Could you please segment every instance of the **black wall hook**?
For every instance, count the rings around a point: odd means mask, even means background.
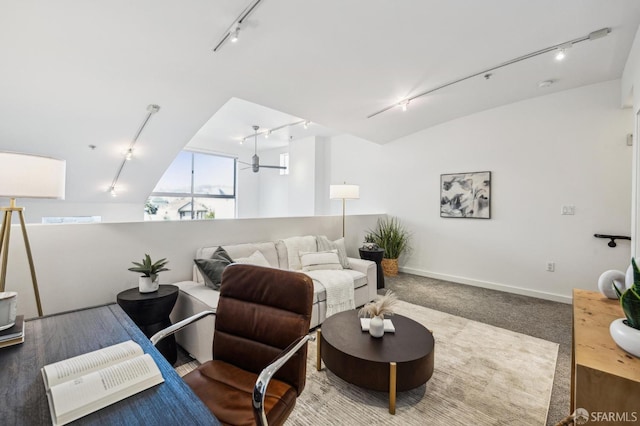
[[[615,241],[616,239],[625,240],[631,240],[631,238],[627,236],[612,235],[604,234],[594,234],[594,237],[599,238],[611,239],[608,243],[608,246],[613,248],[617,246],[616,242]]]

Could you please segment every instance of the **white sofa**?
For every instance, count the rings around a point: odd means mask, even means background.
[[[194,265],[193,280],[174,283],[181,289],[175,306],[171,314],[171,319],[173,323],[199,312],[217,307],[219,292],[205,285],[199,270]],[[215,316],[209,316],[198,321],[176,334],[176,340],[182,347],[201,363],[211,359],[211,348]],[[221,245],[233,259],[250,257],[256,251],[261,252],[272,267],[282,269],[289,269],[287,246],[283,240],[272,242],[250,243],[231,245]],[[374,299],[377,293],[377,283],[375,262],[353,258],[348,258],[351,269],[343,269],[353,276],[354,284],[354,295],[356,307],[361,306]],[[325,320],[326,306],[326,294],[322,285],[314,281],[314,294],[312,310],[311,328],[318,326]],[[210,258],[218,246],[197,249],[196,258]]]

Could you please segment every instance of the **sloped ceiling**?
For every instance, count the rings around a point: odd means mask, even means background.
[[[0,2],[0,149],[36,153],[67,159],[68,174],[67,199],[76,202],[142,202],[177,153],[229,99],[236,97],[382,144],[453,118],[523,99],[596,82],[619,78],[640,20],[640,3],[636,0],[538,0],[439,1],[431,0],[263,0],[242,29],[240,41],[214,53],[210,50],[249,1],[231,0],[141,0],[81,1],[9,0]],[[574,46],[563,63],[556,63],[549,54],[496,71],[492,79],[475,78],[415,101],[406,113],[395,109],[371,119],[365,117],[399,100],[530,52],[575,38],[604,27],[612,27],[610,36]],[[115,201],[106,193],[124,153],[151,104],[161,105],[136,144],[136,158],[125,166],[119,184],[122,193]],[[554,79],[556,84],[543,90],[537,87],[539,80]]]

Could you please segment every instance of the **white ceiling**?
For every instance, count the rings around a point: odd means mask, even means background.
[[[136,158],[125,166],[119,184],[123,192],[118,202],[142,202],[173,158],[227,101],[235,98],[308,120],[334,132],[349,133],[377,143],[386,143],[444,121],[500,105],[557,91],[620,77],[640,19],[639,0],[503,0],[467,1],[405,0],[263,0],[245,24],[238,43],[226,45],[215,54],[210,50],[250,0],[152,0],[91,2],[76,0],[5,0],[0,5],[0,149],[44,154],[68,159],[67,200],[112,203],[106,191],[117,170],[125,150],[144,117],[148,103],[161,105],[136,144]],[[414,101],[406,113],[396,108],[371,119],[365,117],[402,99],[519,56],[581,36],[604,27],[613,29],[608,37],[575,45],[564,62],[557,63],[550,53],[494,72],[492,80],[477,77]],[[269,127],[268,118],[258,115],[227,119],[229,126],[220,128],[224,135],[249,135],[251,124]],[[558,82],[545,90],[537,87],[538,81],[552,79]]]

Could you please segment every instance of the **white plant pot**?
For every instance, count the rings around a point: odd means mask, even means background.
[[[155,281],[154,280],[153,282],[151,277],[142,276],[140,277],[139,278],[139,292],[142,293],[148,293],[157,291],[159,287],[158,281],[157,277]]]
[[[629,326],[625,323],[626,319],[624,318],[620,318],[613,321],[610,326],[610,334],[617,345],[627,352],[635,356],[640,358],[640,330],[634,328]]]
[[[378,338],[383,337],[384,333],[384,321],[382,316],[376,316],[370,319],[370,321],[369,332],[372,337]]]

